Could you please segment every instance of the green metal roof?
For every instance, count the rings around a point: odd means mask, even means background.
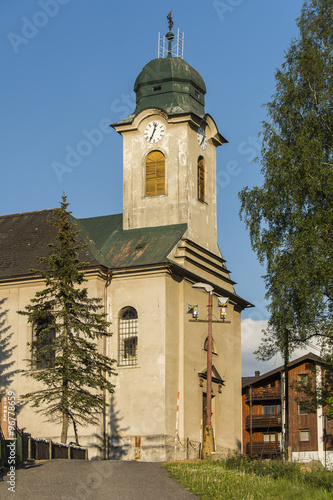
[[[181,224],[175,225],[122,230],[122,214],[105,216],[83,219],[75,219],[81,230],[79,234],[81,238],[85,243],[89,243],[89,249],[95,259],[104,265],[110,268],[123,268],[169,262],[167,256],[183,235],[187,228],[187,224]]]
[[[151,60],[142,70],[135,81],[134,90],[136,94],[136,108],[133,114],[116,124],[122,124],[131,123],[135,117],[143,110],[151,108],[157,108],[165,111],[168,116],[183,114],[193,113],[202,118],[205,114],[204,104],[205,105],[204,96],[206,92],[206,87],[204,81],[198,72],[180,57],[169,57]]]
[[[163,263],[168,262],[167,256],[183,235],[187,228],[186,224],[127,230],[122,230],[122,214],[80,219],[70,216],[70,219],[78,224],[78,236],[87,247],[79,251],[79,259],[90,266],[103,265],[112,269]],[[53,218],[58,209],[53,209],[0,217],[0,239],[1,243],[0,278],[29,274],[31,268],[37,269],[42,267],[38,257],[50,255],[49,243],[56,243],[57,229],[49,224],[49,220]]]

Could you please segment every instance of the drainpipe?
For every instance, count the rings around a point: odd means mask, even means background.
[[[103,459],[106,460],[108,459],[107,452],[107,444],[106,421],[106,389],[104,386],[103,391]],[[111,270],[108,269],[106,279],[104,290],[104,317],[106,321],[107,319],[107,289],[111,282],[111,278],[112,274]],[[107,337],[108,336],[104,335],[103,342],[103,355],[106,356],[107,346]],[[106,379],[106,371],[104,371],[103,375]]]
[[[253,417],[252,398],[252,385],[250,385],[250,390],[249,388],[250,394],[250,455],[252,458],[253,450]]]

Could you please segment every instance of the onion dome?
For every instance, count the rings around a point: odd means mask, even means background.
[[[157,108],[165,111],[168,115],[193,113],[201,117],[205,116],[204,103],[205,105],[204,96],[206,92],[206,86],[200,74],[184,60],[178,57],[166,57],[152,60],[144,67],[134,83],[134,91],[136,94],[136,108],[134,114],[138,114],[142,110],[150,108]]]

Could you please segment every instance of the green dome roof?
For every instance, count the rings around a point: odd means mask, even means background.
[[[134,87],[134,91],[137,92],[139,87],[147,84],[160,83],[170,81],[176,81],[186,83],[192,83],[197,89],[206,93],[206,87],[204,81],[198,72],[184,60],[178,57],[169,57],[165,58],[160,58],[150,61],[142,70],[135,82]]]
[[[134,90],[136,94],[136,106],[135,115],[141,111],[148,108],[158,108],[163,110],[169,115],[175,114],[190,113],[192,112],[200,116],[204,116],[204,95],[206,92],[206,86],[200,74],[185,61],[181,58],[177,57],[166,57],[152,60],[144,67],[134,83]]]
[[[168,57],[155,59],[146,64],[136,79],[134,86],[134,91],[136,94],[136,107],[133,113],[129,116],[113,125],[120,125],[132,123],[134,119],[141,111],[151,108],[156,108],[162,110],[169,116],[193,113],[201,118],[205,117],[205,101],[204,96],[206,92],[206,87],[204,81],[198,72],[180,57]]]

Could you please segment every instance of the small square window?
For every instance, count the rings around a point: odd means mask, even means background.
[[[307,429],[303,430],[300,430],[300,441],[309,441],[309,430]]]
[[[274,433],[263,433],[263,441],[266,442],[275,442],[276,440],[276,434]]]
[[[263,413],[266,415],[274,415],[278,413],[279,413],[278,408],[277,409],[276,405],[267,405],[263,406]]]
[[[300,386],[305,387],[308,385],[308,374],[301,374],[299,375],[298,376],[298,381]]]
[[[301,415],[308,415],[308,404],[306,403],[298,403],[298,414]]]

